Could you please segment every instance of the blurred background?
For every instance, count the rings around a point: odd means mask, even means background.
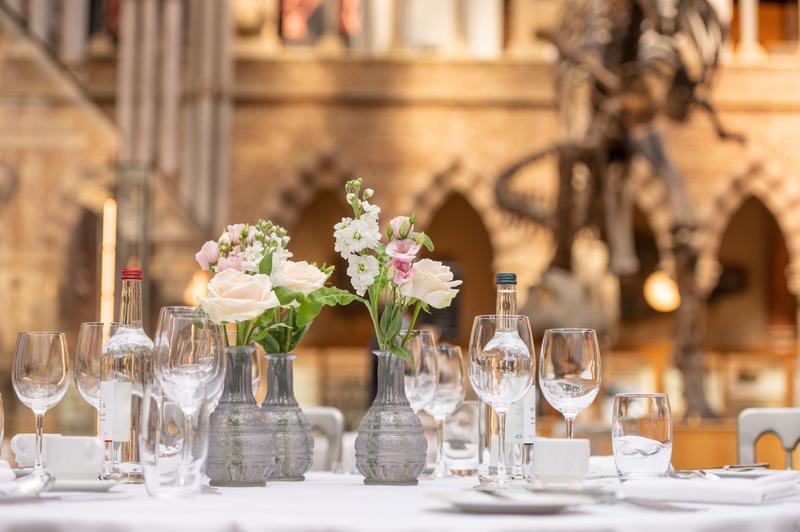
[[[567,287],[547,276],[560,238],[552,226],[509,209],[509,196],[554,211],[559,197],[559,159],[548,153],[509,175],[509,167],[570,135],[570,111],[587,107],[579,89],[555,84],[566,63],[542,32],[562,26],[562,14],[581,3],[567,0],[0,0],[0,390],[6,403],[6,436],[33,429],[33,416],[15,400],[9,372],[18,330],[65,330],[73,345],[81,322],[116,316],[119,268],[138,265],[146,271],[146,329],[151,335],[159,306],[194,303],[208,281],[192,257],[203,241],[216,238],[227,223],[272,219],[288,228],[295,258],[337,265],[332,282],[349,289],[344,264],[333,249],[332,225],[348,212],[341,188],[347,178],[363,177],[383,209],[382,220],[411,211],[438,246],[432,258],[448,261],[465,283],[453,309],[428,317],[447,340],[467,346],[473,315],[494,311],[494,273],[511,270],[519,275],[518,302],[538,327],[567,315],[599,330],[603,338],[603,389],[593,408],[580,416],[577,427],[593,439],[594,452],[609,453],[610,400],[618,391],[668,391],[676,426],[674,462],[683,468],[735,462],[735,417],[743,407],[798,405],[797,337],[800,278],[800,43],[798,1],[709,0],[721,27],[729,27],[707,93],[726,129],[746,135],[746,143],[719,140],[709,116],[697,110],[681,121],[653,119],[694,211],[694,289],[703,306],[701,351],[689,369],[677,366],[674,352],[682,294],[676,283],[674,212],[665,181],[634,159],[627,177],[630,236],[638,266],[620,274],[612,268],[605,230],[589,226],[570,235],[571,271]],[[363,307],[326,309],[299,349],[295,387],[300,404],[338,406],[353,431],[371,401],[370,321]],[[95,431],[94,411],[73,389],[47,419],[47,431],[87,435]],[[689,408],[686,371],[700,380],[704,410]],[[777,438],[763,438],[759,457],[784,465]],[[542,407],[539,433],[561,430],[561,417]],[[591,196],[578,171],[570,186]],[[584,34],[602,45],[603,30]],[[577,200],[574,211],[591,208]]]

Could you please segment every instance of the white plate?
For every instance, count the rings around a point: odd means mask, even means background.
[[[713,473],[721,478],[748,478],[753,479],[765,477],[777,474],[785,473],[787,471],[781,470],[760,468],[747,470],[727,469],[718,468],[720,469],[709,469],[703,470],[709,473]]]
[[[464,491],[438,494],[436,496],[463,512],[489,514],[534,514],[538,515],[555,514],[576,506],[593,502],[592,498],[581,494],[561,494],[535,493],[511,490],[503,491],[499,496],[477,490]]]
[[[115,480],[62,480],[56,479],[48,492],[106,492],[119,483]]]

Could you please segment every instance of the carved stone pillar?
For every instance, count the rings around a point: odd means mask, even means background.
[[[29,9],[28,16],[29,29],[31,33],[45,44],[50,45],[50,25],[53,6],[51,0],[29,0],[28,5]]]
[[[501,55],[503,46],[503,2],[499,0],[460,0],[464,17],[464,30],[467,47],[470,55],[483,58],[493,58]]]
[[[88,35],[89,11],[89,0],[62,0],[60,27],[60,35],[58,55],[61,60],[66,63],[75,63],[82,60],[86,50]]]
[[[740,39],[736,51],[737,59],[748,62],[757,61],[761,59],[765,56],[765,51],[758,40],[758,34],[759,4],[758,0],[739,0],[739,7]]]
[[[340,26],[341,8],[340,0],[326,0],[323,6],[324,24],[323,34],[318,41],[318,48],[325,53],[341,53],[344,49],[344,45],[342,37],[339,30]]]

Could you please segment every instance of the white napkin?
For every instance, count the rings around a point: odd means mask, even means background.
[[[654,500],[706,503],[731,504],[746,504],[753,505],[776,501],[798,495],[800,491],[800,473],[789,471],[754,479],[677,479],[665,478],[632,480],[622,483],[622,491],[625,496]]]
[[[0,484],[13,481],[17,477],[7,461],[0,460]]]
[[[614,459],[614,457],[610,455],[606,455],[604,456],[591,456],[589,462],[589,472],[588,474],[589,478],[606,478],[610,477],[617,478],[617,471]]]

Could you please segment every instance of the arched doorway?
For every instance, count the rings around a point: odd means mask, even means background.
[[[429,255],[434,259],[450,263],[458,279],[464,280],[459,296],[455,299],[453,308],[433,312],[427,319],[440,319],[444,322],[453,323],[440,315],[451,312],[456,318],[453,337],[445,339],[467,346],[473,317],[479,314],[493,313],[495,306],[495,291],[492,267],[493,259],[493,251],[488,232],[480,216],[465,197],[457,192],[451,192],[440,205],[426,228],[422,228],[434,241],[437,249]]]
[[[708,308],[708,346],[712,355],[709,363],[713,372],[719,375],[718,385],[727,414],[736,415],[742,408],[752,406],[780,406],[790,404],[793,387],[793,361],[795,357],[795,329],[796,303],[788,288],[786,272],[789,261],[789,255],[783,233],[771,211],[757,197],[749,196],[739,207],[729,220],[719,246],[718,259],[722,267],[719,281],[710,296]]]

